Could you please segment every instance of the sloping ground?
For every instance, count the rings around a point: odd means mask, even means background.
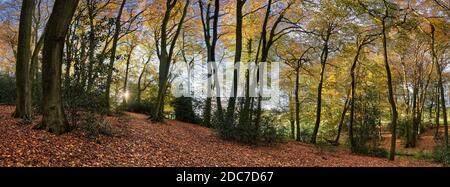
[[[433,151],[434,147],[438,145],[440,143],[442,143],[442,140],[436,140],[434,136],[436,131],[436,128],[430,128],[432,129],[428,129],[421,134],[419,135],[418,140],[416,144],[416,147],[412,148],[405,148],[405,146],[406,142],[405,142],[404,138],[397,138],[397,142],[396,147],[397,152],[409,154],[417,153],[421,152],[426,153],[430,153]],[[388,150],[390,147],[391,142],[390,141],[391,134],[387,132],[383,135],[383,138],[382,147]],[[443,136],[444,132],[444,127],[441,126],[439,130],[440,135]]]
[[[25,125],[16,120],[9,117],[15,108],[11,106],[0,106],[0,166],[213,166],[313,166],[410,166],[440,166],[440,164],[400,157],[394,163],[385,159],[354,155],[343,149],[320,148],[300,143],[290,142],[274,147],[256,147],[244,145],[220,139],[212,130],[194,125],[174,121],[170,121],[166,124],[156,124],[148,122],[145,115],[127,113],[128,121],[117,117],[112,117],[108,119],[114,126],[116,133],[114,137],[101,136],[95,141],[88,139],[78,130],[60,136],[56,136],[43,131],[32,130],[32,125]]]

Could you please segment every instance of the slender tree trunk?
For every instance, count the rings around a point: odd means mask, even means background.
[[[298,63],[296,69],[295,74],[296,72],[295,90],[295,121],[296,125],[297,133],[296,141],[301,141],[301,137],[300,120],[300,101],[299,96],[300,78],[300,63]]]
[[[80,72],[79,70],[80,76],[79,74],[80,80],[81,81],[77,83],[80,84],[84,87],[85,86],[87,81],[86,62],[86,52],[87,44],[85,40],[82,40],[80,46],[79,53],[80,53],[78,58],[75,58],[76,61],[78,59],[79,68]],[[81,30],[81,38],[84,38],[85,36],[85,30],[84,26],[81,25],[79,29]]]
[[[435,120],[436,122],[436,127],[435,138],[438,138],[439,137],[440,123],[440,101],[441,103],[440,96],[440,90],[438,86],[436,88],[436,108],[435,106],[436,114]]]
[[[34,89],[37,85],[36,86],[35,80],[37,76],[37,72],[39,60],[39,53],[41,52],[44,42],[44,35],[42,35],[39,39],[36,45],[32,55],[30,67],[29,80],[30,90],[28,96],[29,101],[32,103],[33,99],[33,95]]]
[[[264,19],[262,32],[261,34],[261,38],[262,50],[260,62],[267,62],[271,46],[277,41],[273,38],[277,35],[276,32],[277,26],[281,23],[284,17],[284,15],[287,10],[293,4],[289,3],[288,5],[279,15],[275,22],[273,24],[268,37],[267,34],[267,25],[268,25],[271,12],[272,4],[272,0],[268,0],[266,14]],[[259,91],[260,93],[258,96],[256,115],[255,124],[256,130],[258,130],[260,126],[260,124],[262,113],[262,95],[260,95],[264,92],[263,87],[264,89],[263,83],[259,80],[264,78],[260,77],[259,76],[259,71],[264,71],[265,70],[260,68],[266,68],[263,66],[259,68],[258,67],[258,72],[257,83],[258,81],[260,87]],[[259,51],[257,54],[257,59],[259,55]],[[258,48],[258,52],[259,50],[259,46]],[[260,63],[255,63],[258,64]]]
[[[320,81],[318,87],[317,105],[316,116],[316,120],[314,130],[310,142],[313,144],[315,144],[317,140],[317,135],[319,130],[321,119],[322,100],[322,93],[324,78],[326,64],[322,64],[322,66],[320,76]]]
[[[89,52],[88,57],[89,59],[87,73],[87,89],[89,92],[92,88],[93,82],[93,75],[92,77],[93,71],[93,67],[95,63],[95,59],[94,55],[95,55],[96,44],[95,42],[96,38],[96,34],[94,20],[94,10],[96,6],[95,3],[96,2],[88,1],[88,9],[89,25],[90,29],[89,36]]]
[[[212,82],[211,77],[213,74],[213,68],[212,68],[210,63],[212,62],[211,58],[211,47],[212,48],[210,40],[211,40],[210,27],[210,17],[211,1],[208,1],[206,11],[206,16],[204,9],[203,0],[198,0],[199,4],[203,29],[204,40],[205,40],[207,52],[207,66],[208,70],[207,89],[207,97],[204,108],[203,115],[203,125],[207,127],[211,127],[211,113],[212,103],[211,92]],[[216,54],[212,54],[214,57],[215,55]]]
[[[241,62],[242,50],[243,43],[242,39],[243,39],[242,33],[243,29],[243,8],[246,2],[246,0],[238,0],[236,4],[236,38],[235,55],[234,64],[236,65]],[[233,73],[233,77],[232,88],[231,97],[229,98],[227,110],[225,120],[226,123],[230,123],[227,125],[232,125],[234,120],[233,118],[235,109],[237,93],[238,71],[235,69]]]
[[[211,115],[212,104],[211,91],[212,83],[211,76],[213,76],[215,70],[211,67],[212,60],[215,56],[215,54],[212,54],[212,48],[210,40],[213,38],[211,38],[210,29],[211,31],[210,24],[210,18],[211,1],[208,1],[206,11],[206,15],[203,14],[205,14],[203,8],[203,1],[199,0],[200,10],[203,28],[204,39],[206,44],[207,52],[207,60],[208,76],[207,83],[208,87],[207,88],[207,98],[205,104],[203,118],[203,125],[207,127],[211,127]]]
[[[111,113],[110,108],[110,93],[112,81],[112,78],[116,56],[116,49],[118,44],[119,36],[121,29],[121,18],[124,7],[126,3],[126,0],[122,0],[122,2],[117,16],[115,22],[115,31],[113,36],[113,40],[110,59],[108,67],[106,87],[105,99],[107,112],[109,114]]]
[[[208,96],[206,99],[204,109],[203,120],[202,124],[207,127],[211,127],[212,126],[211,123],[211,117],[212,113],[211,115],[212,103],[212,98]]]
[[[425,109],[425,102],[427,98],[428,90],[432,75],[434,68],[433,63],[432,66],[429,72],[427,77],[425,86],[424,87],[421,83],[420,92],[418,112],[418,117],[417,121],[418,125],[417,130],[418,134],[421,134],[421,128],[425,113],[424,111]],[[430,100],[433,100],[432,97],[433,96],[430,96]],[[430,118],[431,120],[431,115]],[[419,81],[420,83],[420,80]]]
[[[81,58],[77,55],[80,53],[79,50],[75,51],[74,50],[74,55],[78,57],[72,60],[74,60],[74,84],[78,86],[76,87],[81,87],[82,85],[82,78],[83,80],[82,71],[84,70],[83,67],[81,60]],[[81,41],[77,41],[75,44],[75,46],[76,46],[80,45]],[[75,27],[77,24],[73,26]],[[74,38],[73,36],[72,39]]]
[[[204,32],[204,36],[207,49],[207,63],[216,62],[215,56],[215,52],[218,39],[218,25],[220,9],[220,0],[214,0],[214,13],[211,17],[211,5],[212,1],[208,2],[206,10],[206,16],[203,10],[203,4],[202,0],[199,0],[203,28]],[[210,75],[209,76],[214,76],[214,85],[216,85],[216,89],[217,93],[216,94],[217,112],[219,120],[223,121],[223,115],[220,94],[217,75],[216,73],[217,69],[214,67]],[[204,111],[204,115],[203,124],[209,127],[211,126],[211,111],[212,107],[211,106],[212,98],[210,97],[211,93],[209,93],[212,87],[208,87],[208,96],[206,100]],[[213,17],[212,36],[211,33],[210,18]],[[208,86],[211,86],[212,84],[210,77],[208,79]]]
[[[321,66],[320,81],[318,87],[317,103],[316,116],[315,126],[311,138],[310,142],[315,145],[317,141],[317,136],[319,129],[321,121],[322,101],[322,92],[326,67],[327,59],[328,61],[329,47],[329,41],[331,34],[332,30],[331,25],[328,29],[326,36],[324,40],[324,45],[322,50],[321,59]]]
[[[410,147],[413,148],[416,146],[416,142],[418,134],[418,127],[419,129],[418,122],[418,115],[417,111],[418,105],[417,99],[418,95],[418,86],[416,82],[413,87],[413,98],[412,102],[413,106],[412,107],[411,118],[412,126],[410,126],[411,130],[407,130],[410,131],[409,137],[407,137],[407,140],[406,147]]]
[[[216,99],[217,111],[219,119],[222,123],[224,121],[224,117],[222,104],[221,99],[221,92],[218,75],[217,74],[218,67],[216,63],[214,68],[216,72],[214,74],[214,78],[216,93]]]
[[[142,80],[144,76],[146,69],[147,66],[151,59],[151,57],[149,57],[147,61],[146,61],[142,70],[139,76],[137,86],[137,101],[136,99],[137,104],[140,104],[141,102],[141,92],[143,91],[142,88],[141,83],[142,85]]]
[[[211,48],[211,58],[213,62],[217,61],[215,56],[217,43],[219,39],[218,31],[219,27],[219,23],[220,5],[220,0],[215,0],[214,14],[213,19],[213,34]],[[219,116],[219,120],[223,122],[224,119],[221,99],[220,92],[220,87],[217,73],[214,73],[214,80],[216,88],[216,98],[217,112]],[[217,67],[216,66],[215,71],[217,71]]]
[[[239,124],[242,125],[251,125],[250,110],[250,68],[249,68],[246,70],[245,81],[245,92],[244,105],[240,113],[239,120]],[[253,40],[251,39],[249,40],[248,41],[248,46],[247,44],[248,50],[249,62],[248,60],[249,66],[252,62],[252,55],[253,51],[252,42]]]
[[[190,0],[186,0],[182,13],[181,18],[176,27],[176,30],[171,40],[169,41],[167,30],[168,24],[171,18],[171,14],[177,2],[175,1],[167,0],[166,5],[166,10],[162,21],[161,30],[161,36],[160,45],[157,44],[158,50],[158,56],[160,61],[159,72],[159,86],[157,99],[153,115],[151,116],[151,120],[159,122],[164,121],[164,99],[166,95],[167,86],[169,76],[169,72],[175,46],[182,29],[187,13],[190,2]]]
[[[448,125],[447,112],[446,105],[444,88],[442,75],[443,73],[441,65],[438,60],[437,57],[435,46],[435,29],[434,25],[431,24],[432,30],[432,47],[431,45],[433,59],[435,63],[437,72],[438,74],[438,87],[440,91],[440,101],[442,109],[442,112],[444,120],[444,140],[445,152],[448,156],[449,150],[449,146]]]
[[[37,77],[39,54],[42,48],[43,44],[43,34],[39,39],[39,28],[41,21],[41,9],[40,11],[42,0],[38,0],[36,6],[36,11],[37,15],[33,17],[34,19],[34,34],[35,44],[33,52],[31,58],[31,62],[29,68],[29,87],[30,89],[28,93],[28,98],[31,104],[31,107],[33,107],[33,92],[34,94],[37,87],[35,80]]]
[[[66,37],[66,45],[65,50],[66,48],[65,61],[66,65],[65,70],[65,76],[64,74],[65,80],[65,84],[68,84],[66,85],[67,87],[70,83],[70,70],[72,66],[72,62],[73,56],[72,52],[73,50],[73,41],[70,41],[70,37],[71,33],[70,28],[69,31]]]
[[[125,75],[124,82],[123,95],[124,93],[123,101],[123,105],[125,109],[127,108],[128,86],[128,82],[129,68],[131,60],[131,58],[133,51],[135,47],[133,43],[130,47],[131,47],[127,57],[126,64]]]
[[[394,160],[395,158],[396,140],[397,132],[396,134],[397,128],[397,122],[398,116],[397,109],[395,101],[392,77],[392,75],[388,58],[387,44],[386,21],[387,15],[382,21],[383,46],[384,54],[384,59],[385,67],[387,75],[388,92],[389,101],[391,108],[391,135],[392,133],[391,141],[391,145],[390,149],[389,160]]]
[[[434,96],[433,91],[432,91],[430,99],[429,112],[428,110],[429,114],[429,120],[430,124],[434,127],[433,122],[433,109],[435,100]]]
[[[139,79],[137,86],[137,91],[136,102],[137,104],[141,104],[141,96],[142,98],[141,94],[142,90],[141,92],[141,82]]]
[[[356,73],[357,61],[358,63],[360,53],[362,49],[362,46],[358,46],[358,49],[354,59],[353,62],[351,69],[351,98],[350,103],[351,107],[350,112],[350,118],[348,132],[349,139],[350,145],[352,151],[355,152],[356,144],[355,140],[354,139],[353,129],[354,125],[355,112],[356,88],[357,85],[356,80]]]
[[[344,106],[339,123],[338,128],[337,136],[334,142],[335,145],[339,145],[339,142],[343,126],[345,121],[345,117],[349,108],[350,98],[350,93],[352,92],[348,92],[346,100]]]
[[[43,116],[42,123],[36,127],[40,128],[56,134],[61,134],[69,130],[69,126],[63,110],[62,102],[61,89],[62,59],[63,55],[64,41],[74,14],[78,4],[78,0],[69,1],[63,0],[56,0],[51,14],[47,24],[47,28],[45,32],[44,40],[43,57]]]
[[[13,115],[13,117],[21,118],[27,120],[31,120],[31,101],[29,97],[29,93],[31,90],[31,85],[29,85],[29,67],[31,52],[31,47],[32,19],[34,12],[35,0],[24,0],[22,3],[21,13],[20,14],[19,33],[17,50],[16,75],[16,110]]]
[[[291,139],[295,140],[296,139],[295,130],[296,130],[295,125],[295,102],[294,95],[289,94],[289,99],[290,97],[289,104],[289,118],[291,129]],[[288,93],[292,93],[291,91]]]

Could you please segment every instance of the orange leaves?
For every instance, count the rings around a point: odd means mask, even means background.
[[[384,159],[353,155],[347,150],[334,147],[332,151],[327,147],[318,148],[304,143],[290,142],[274,147],[257,147],[244,145],[220,139],[212,130],[196,125],[173,121],[168,121],[166,125],[150,123],[145,115],[130,113],[126,114],[130,121],[126,124],[118,117],[111,117],[107,119],[123,134],[118,137],[99,137],[98,142],[88,140],[78,131],[58,136],[42,131],[32,130],[30,126],[19,125],[16,120],[9,117],[15,107],[9,106],[0,106],[0,166],[62,166],[66,167],[95,166],[158,166],[162,167],[185,166],[209,166],[213,167],[226,166],[234,166],[238,167],[249,166],[378,166],[436,166],[435,164],[423,161],[401,158],[392,163]]]

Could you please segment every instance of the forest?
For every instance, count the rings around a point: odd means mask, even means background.
[[[268,166],[313,167],[346,166],[369,167],[435,167],[450,166],[450,151],[448,129],[450,98],[450,3],[446,0],[0,0],[0,167],[49,166],[68,167],[91,166],[158,166],[193,167]]]

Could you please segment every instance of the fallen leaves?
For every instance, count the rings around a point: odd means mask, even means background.
[[[119,134],[118,136],[101,136],[95,141],[89,140],[78,130],[58,136],[43,131],[33,130],[31,125],[21,125],[18,120],[9,117],[14,110],[14,106],[0,106],[0,166],[25,166],[76,167],[85,166],[89,167],[114,166],[137,167],[141,166],[180,167],[198,166],[223,167],[260,166],[264,167],[271,166],[351,166],[438,166],[440,164],[400,157],[396,161],[392,162],[385,159],[354,155],[345,149],[327,150],[303,143],[291,142],[274,147],[256,147],[223,140],[216,135],[212,130],[196,125],[173,121],[168,121],[166,125],[154,124],[147,120],[147,116],[133,113],[126,113],[126,117],[108,117],[108,120]],[[37,118],[34,123],[41,119]]]

